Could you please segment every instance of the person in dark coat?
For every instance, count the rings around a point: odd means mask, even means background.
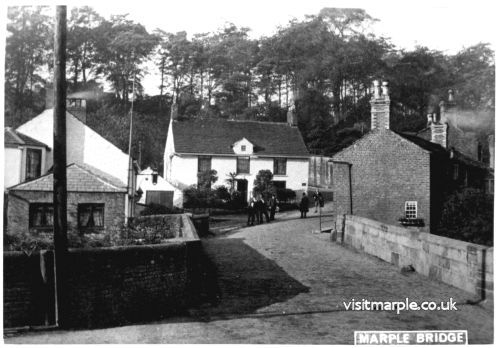
[[[247,209],[248,215],[247,225],[249,226],[253,226],[255,222],[256,208],[256,202],[253,196],[251,196],[249,201]]]
[[[306,218],[306,215],[309,210],[309,200],[305,192],[303,192],[303,195],[299,206],[301,214],[301,218]]]
[[[274,219],[277,207],[277,200],[275,195],[273,194],[270,199],[269,202],[270,216],[270,220],[273,221]]]
[[[258,223],[261,224],[264,222],[264,215],[266,218],[266,222],[269,222],[269,216],[267,210],[267,206],[264,199],[263,199],[262,195],[259,195],[255,204],[256,208],[257,218]]]

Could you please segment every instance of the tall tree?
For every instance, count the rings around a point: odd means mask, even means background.
[[[82,7],[76,7],[72,9],[68,23],[68,42],[67,46],[68,54],[68,69],[72,75],[71,81],[73,89],[76,89],[80,81],[85,85],[92,74],[95,79],[98,71],[97,48],[97,41],[105,38],[98,34],[97,28],[103,23],[104,19],[95,10],[87,6]]]
[[[23,114],[21,110],[34,107],[34,97],[33,93],[36,85],[43,86],[45,82],[43,75],[43,67],[50,64],[49,55],[52,49],[51,45],[53,41],[52,28],[52,19],[47,13],[47,8],[40,6],[33,7],[27,6],[20,7],[8,7],[8,15],[6,49],[5,84],[6,108],[11,115],[17,115],[22,118]],[[19,123],[26,120],[17,118],[13,123]]]

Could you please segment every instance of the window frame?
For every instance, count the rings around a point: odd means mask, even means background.
[[[248,156],[244,156],[246,157],[239,156],[238,158],[237,156],[236,167],[236,173],[239,174],[250,174],[250,157]],[[243,160],[247,161],[247,171],[240,171],[240,161],[241,161]]]
[[[198,168],[197,166],[198,173],[202,173],[203,172],[212,170],[212,156],[198,156]],[[209,163],[208,169],[200,170],[202,169],[201,166],[202,161],[208,161]]]
[[[418,217],[418,202],[416,201],[405,201],[405,206],[404,215],[406,219],[417,219]]]
[[[25,170],[25,180],[31,180],[40,177],[42,172],[42,165],[43,153],[42,149],[36,148],[32,148],[28,147],[27,149],[26,147]],[[39,155],[39,161],[37,169],[36,167],[36,172],[34,176],[29,175],[29,170],[31,166],[29,165],[30,161],[29,159],[30,157],[29,153],[35,153]]]
[[[273,159],[273,174],[276,175],[286,176],[287,174],[287,158],[278,157]],[[280,166],[279,163],[280,161],[284,161],[284,172],[280,172],[279,170]]]
[[[93,231],[99,231],[104,230],[105,226],[105,203],[78,203],[77,208],[77,222],[78,230],[82,232]],[[98,208],[102,208],[102,226],[95,226],[95,222],[94,221],[94,226],[82,226],[81,223],[81,213],[83,212],[80,210],[86,207],[90,207],[91,208],[91,212],[92,216],[94,213],[94,209]]]
[[[49,230],[53,229],[54,225],[54,212],[53,203],[41,202],[40,203],[36,202],[34,203],[29,203],[29,213],[28,224],[29,228],[40,230]],[[42,220],[45,220],[45,224],[36,226],[34,224],[34,217],[35,209],[38,208],[42,208],[43,210]],[[51,225],[47,224],[46,219],[47,221],[47,215],[46,215],[49,210],[52,210],[52,223]]]

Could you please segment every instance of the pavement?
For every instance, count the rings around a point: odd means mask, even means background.
[[[94,330],[29,332],[10,337],[4,337],[5,343],[170,343],[195,343],[214,344],[218,343],[279,344],[353,344],[354,330],[468,330],[469,343],[493,343],[493,313],[480,306],[469,304],[474,296],[461,290],[411,272],[402,272],[395,266],[371,256],[351,250],[330,241],[330,234],[312,233],[319,227],[319,219],[315,216],[302,220],[293,212],[279,216],[275,222],[236,229],[201,240],[211,266],[206,276],[213,281],[205,290],[207,302],[190,310],[183,316],[152,323]],[[390,301],[405,301],[406,297],[411,301],[447,301],[451,298],[457,302],[457,311],[404,311],[399,314],[392,310],[370,311],[347,311],[342,303],[353,300]]]

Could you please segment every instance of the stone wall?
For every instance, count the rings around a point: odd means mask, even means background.
[[[69,320],[67,327],[100,327],[125,324],[150,320],[158,320],[183,310],[196,299],[197,291],[200,287],[200,268],[201,244],[191,220],[186,215],[182,215],[182,237],[170,239],[165,244],[120,247],[85,249],[70,249],[65,264],[68,268],[67,287],[68,305],[62,306]],[[21,252],[4,252],[4,327],[16,327],[43,324],[46,317],[54,309],[48,303],[54,294],[43,279],[50,280],[53,275],[52,252],[35,253],[29,256]]]
[[[337,240],[347,245],[391,263],[399,267],[411,266],[419,273],[454,286],[475,295],[480,299],[493,297],[493,248],[456,240],[427,233],[389,225],[362,217],[346,215],[337,217],[336,230],[332,236]]]

